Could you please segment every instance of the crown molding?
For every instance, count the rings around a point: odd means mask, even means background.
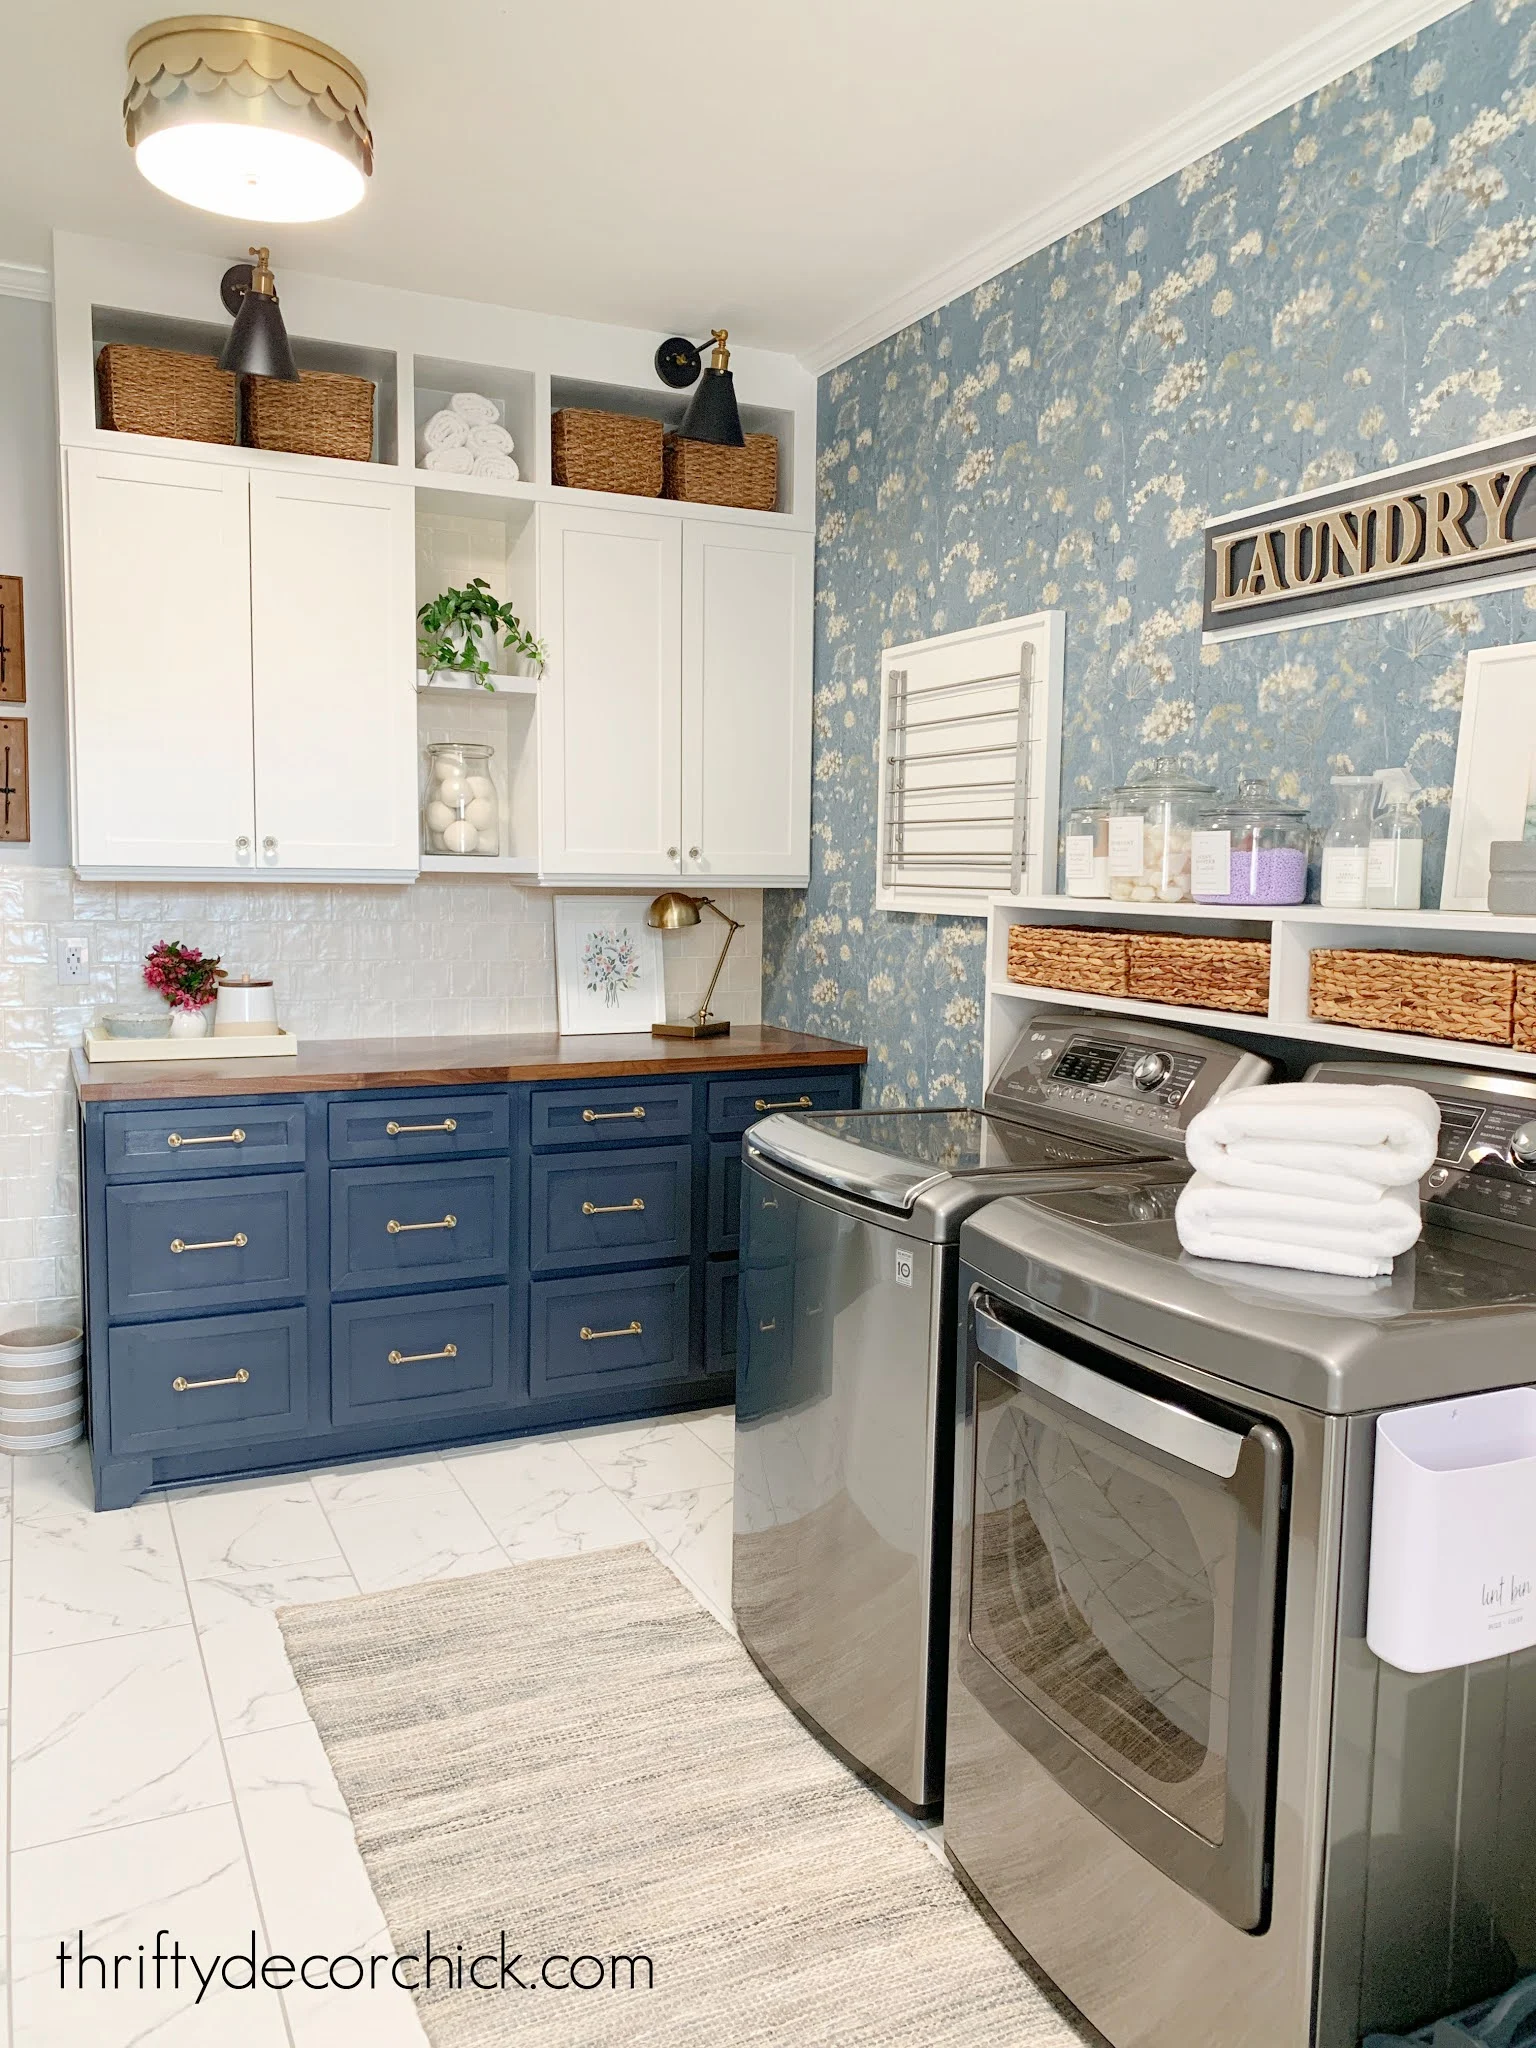
[[[49,302],[52,298],[52,282],[51,271],[44,267],[0,262],[0,295]]]
[[[1313,34],[1283,48],[1270,59],[1117,155],[1046,203],[937,271],[929,272],[886,301],[800,354],[805,367],[820,376],[1134,197],[1422,29],[1460,9],[1468,0],[1365,0]]]

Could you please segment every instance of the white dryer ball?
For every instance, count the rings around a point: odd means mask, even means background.
[[[496,818],[496,807],[484,794],[473,794],[466,806],[464,816],[470,824],[482,830],[492,825]]]
[[[491,799],[495,795],[494,784],[490,778],[481,774],[472,774],[467,777],[467,788],[472,797]]]
[[[478,842],[478,833],[473,825],[461,820],[451,823],[442,835],[447,852],[458,855],[466,855],[475,852]]]
[[[433,798],[426,806],[425,817],[428,828],[433,832],[441,835],[454,822],[455,814],[446,803]]]
[[[436,796],[444,802],[457,805],[463,801],[467,793],[467,782],[461,770],[455,766],[446,764],[437,771]]]

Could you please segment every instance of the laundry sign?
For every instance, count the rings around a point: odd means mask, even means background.
[[[1486,589],[1536,578],[1536,433],[1427,460],[1212,521],[1205,528],[1204,631],[1211,636],[1261,631],[1338,616],[1345,612],[1432,601],[1436,594],[1469,588]]]

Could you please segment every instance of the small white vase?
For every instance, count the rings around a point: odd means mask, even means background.
[[[169,1035],[173,1038],[184,1039],[198,1039],[208,1035],[208,1020],[205,1010],[200,1008],[193,1010],[178,1007],[172,1010]]]

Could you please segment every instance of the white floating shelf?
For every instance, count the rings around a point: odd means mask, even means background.
[[[497,856],[457,855],[422,853],[420,861],[422,875],[433,874],[537,876],[538,862],[535,856],[505,855]]]
[[[508,503],[531,504],[550,495],[525,478],[507,479],[416,468],[409,473],[409,480],[418,490],[435,494],[441,493]]]
[[[481,680],[469,673],[445,670],[430,673],[419,670],[417,680],[418,695],[468,695],[478,700],[488,700],[494,697],[534,697],[538,694],[539,684],[538,678],[495,675],[490,678],[491,687],[487,688]]]
[[[1401,933],[1417,940],[1438,935],[1450,938],[1460,934],[1536,937],[1536,917],[1502,916],[1484,912],[1457,912],[1437,910],[1334,909],[1314,904],[1288,906],[1220,905],[1196,903],[1154,903],[1075,898],[1062,894],[993,898],[996,913],[1043,911],[1062,914],[1064,918],[1103,917],[1116,923],[1168,918],[1184,921],[1321,924],[1359,929],[1364,934]]]

